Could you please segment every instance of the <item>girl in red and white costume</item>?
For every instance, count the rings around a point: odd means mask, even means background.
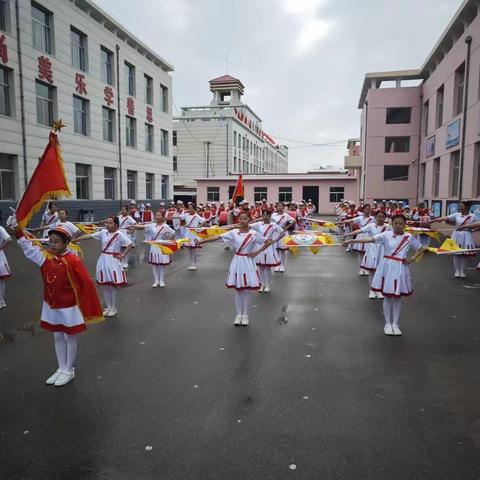
[[[10,278],[11,274],[10,268],[6,257],[4,251],[5,249],[11,241],[11,237],[4,228],[0,226],[0,309],[6,308],[5,295],[5,281]]]
[[[384,255],[384,248],[383,244],[369,243],[365,245],[366,249],[362,261],[361,266],[364,270],[369,272],[369,283],[370,287],[369,296],[370,299],[383,298],[382,292],[374,292],[371,288],[373,277],[378,266]],[[383,211],[378,210],[375,216],[375,223],[369,223],[363,227],[350,233],[349,235],[354,235],[363,234],[366,238],[373,237],[383,232],[391,230],[391,226],[385,223],[386,216]]]
[[[459,209],[460,211],[451,215],[437,218],[430,221],[430,223],[445,221],[448,223],[455,225],[456,228],[451,237],[461,249],[475,249],[476,247],[473,237],[470,231],[462,229],[458,231],[458,227],[464,227],[475,222],[475,215],[469,213],[470,206],[468,202],[460,202]],[[466,278],[465,270],[467,257],[475,257],[476,252],[466,252],[468,253],[452,254],[455,272],[454,273],[455,278]]]
[[[104,222],[105,228],[95,233],[82,236],[76,239],[74,243],[91,238],[101,241],[102,250],[96,266],[96,281],[102,288],[106,305],[103,315],[109,317],[117,315],[118,311],[116,303],[116,289],[127,285],[127,280],[125,272],[122,265],[122,260],[126,257],[133,246],[132,242],[124,232],[119,229],[118,216],[110,216]]]
[[[40,327],[53,333],[55,349],[58,362],[58,370],[46,380],[47,385],[63,386],[75,377],[74,367],[78,349],[77,334],[86,330],[86,324],[98,322],[103,320],[100,304],[94,286],[86,269],[79,257],[68,252],[67,246],[71,238],[72,233],[67,225],[59,225],[48,232],[49,238],[49,249],[45,250],[26,239],[22,230],[16,226],[15,233],[19,245],[27,258],[40,267],[44,285],[44,298],[41,315]]]
[[[135,230],[132,230],[129,232],[130,227],[137,224],[137,221],[129,214],[129,210],[126,206],[122,206],[120,212],[118,216],[118,226],[123,232],[130,240],[132,242],[132,246],[135,247],[136,243],[137,234]],[[123,261],[122,265],[124,269],[128,269],[129,265],[128,260],[128,254],[122,257]],[[135,211],[134,205],[132,207]]]
[[[226,281],[226,287],[235,289],[235,303],[237,314],[234,321],[235,327],[240,325],[249,326],[249,317],[248,312],[251,299],[251,290],[259,290],[260,284],[258,274],[255,263],[255,258],[264,250],[269,247],[272,243],[250,227],[251,218],[248,211],[242,211],[239,216],[238,220],[240,228],[231,230],[220,236],[214,236],[198,241],[201,243],[211,242],[221,239],[228,245],[234,248],[235,253],[230,265]]]
[[[271,221],[271,210],[265,209],[262,213],[262,221],[250,224],[251,228],[261,234],[264,238],[273,242],[270,246],[263,251],[260,255],[256,257],[256,264],[259,270],[259,273],[261,285],[259,291],[261,293],[269,293],[271,290],[272,273],[271,268],[280,266],[280,258],[276,248],[276,243],[286,234],[285,230],[275,223]]]
[[[190,257],[190,265],[187,270],[198,270],[197,261],[197,249],[201,247],[199,240],[199,238],[192,230],[200,227],[204,225],[205,221],[197,212],[195,207],[193,204],[189,204],[188,208],[188,212],[180,215],[180,219],[185,222],[185,238],[189,238],[189,243],[184,244],[184,247],[188,248]]]
[[[384,297],[383,304],[383,310],[385,322],[384,331],[385,335],[401,335],[402,333],[399,327],[401,304],[401,296],[411,296],[413,290],[410,273],[408,266],[425,250],[414,236],[405,232],[406,220],[402,214],[392,216],[392,224],[393,230],[383,232],[372,237],[345,241],[346,244],[356,242],[381,244],[384,248],[384,255],[377,268],[372,282],[371,289],[377,292],[381,292]],[[413,257],[407,258],[409,250],[415,251]]]
[[[155,223],[151,223],[144,225],[135,225],[132,228],[145,230],[145,239],[150,241],[171,240],[175,237],[175,232],[165,221],[164,213],[159,210],[155,215]],[[166,255],[162,253],[161,249],[154,245],[150,245],[150,249],[148,263],[152,265],[152,269],[154,278],[153,288],[160,287],[165,287],[165,266],[170,264],[172,260],[170,255]]]
[[[276,206],[276,211],[271,216],[271,220],[284,230],[294,229],[296,223],[294,219],[289,214],[285,212],[285,206],[282,202],[278,202]],[[285,272],[286,260],[286,254],[288,247],[284,246],[282,238],[274,245],[280,257],[280,266],[273,269],[276,272]]]
[[[474,231],[480,230],[480,221],[478,221],[476,222],[470,223],[468,224],[457,228],[458,231],[461,231],[468,230],[473,232]],[[480,263],[479,263],[476,268],[476,270],[480,271]]]

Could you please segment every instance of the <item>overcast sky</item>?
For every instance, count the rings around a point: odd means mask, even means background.
[[[177,107],[209,104],[211,95],[208,88],[208,81],[226,73],[240,79],[245,86],[244,101],[262,118],[264,131],[290,147],[289,171],[304,171],[326,165],[342,166],[346,142],[334,147],[309,147],[301,143],[327,143],[359,136],[359,113],[357,105],[365,72],[419,68],[460,5],[460,0],[170,0],[96,0],[99,5],[175,67],[173,74],[173,101]],[[227,51],[229,59],[227,72],[226,67]]]

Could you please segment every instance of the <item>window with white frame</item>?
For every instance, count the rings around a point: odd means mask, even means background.
[[[254,200],[255,202],[260,201],[267,198],[267,187],[254,187]]]
[[[455,71],[454,84],[454,115],[458,115],[462,112],[464,107],[463,103],[465,79],[465,63],[461,63],[463,64]]]
[[[424,136],[428,135],[429,114],[429,102],[428,100],[424,103],[423,108],[423,134]]]
[[[0,30],[6,32],[10,31],[9,30],[9,4],[8,0],[0,0]]]
[[[145,89],[145,103],[149,105],[153,105],[153,80],[149,75],[145,74],[144,73]]]
[[[153,199],[154,195],[154,174],[152,173],[148,173],[147,171],[146,176],[146,185],[146,199],[149,200]]]
[[[220,200],[220,188],[218,187],[207,187],[207,201],[212,202],[219,202]]]
[[[169,143],[168,135],[168,131],[162,129],[161,132],[161,152],[160,152],[162,156],[168,156],[169,152],[169,148],[168,141]]]
[[[409,152],[410,148],[410,137],[406,136],[407,137],[385,137],[385,153],[394,153]]]
[[[12,116],[12,110],[11,106],[12,100],[11,98],[12,72],[11,70],[4,67],[0,66],[0,115],[8,116]]]
[[[127,195],[129,199],[136,199],[137,193],[137,171],[127,170]]]
[[[51,12],[35,2],[31,2],[32,24],[32,41],[33,47],[46,53],[51,54],[53,53],[53,15]]]
[[[437,90],[436,97],[436,129],[440,128],[443,124],[443,117],[444,95],[444,87],[443,85]]]
[[[169,194],[169,176],[167,175],[162,175],[161,178],[161,198],[163,199],[167,199]]]
[[[292,187],[279,187],[279,201],[284,203],[288,203],[292,201]]]
[[[174,172],[178,172],[178,161],[177,156],[173,156],[173,170]]]
[[[107,107],[102,107],[102,115],[103,137],[103,141],[114,142],[114,127],[115,111]]]
[[[420,176],[420,195],[422,198],[425,197],[425,190],[426,170],[426,163],[422,163],[421,165]]]
[[[147,123],[145,123],[145,151],[152,152],[153,152],[154,144],[154,126]]]
[[[439,196],[440,176],[440,158],[436,158],[433,162],[433,166],[432,179],[433,182],[432,187],[432,191],[433,197],[437,197]]]
[[[113,52],[101,45],[101,78],[103,82],[109,85],[113,85],[114,80],[113,57]]]
[[[13,155],[0,154],[0,200],[15,200],[15,170],[17,161],[17,157]]]
[[[409,165],[384,165],[384,181],[407,181],[409,172]]]
[[[71,49],[72,63],[73,67],[86,72],[88,69],[88,58],[87,39],[87,35],[82,32],[71,25],[70,31],[71,43]]]
[[[88,100],[74,95],[73,98],[74,125],[74,132],[81,135],[88,136]]]
[[[77,163],[75,164],[76,178],[76,195],[77,199],[89,199],[90,187],[89,189],[90,183],[90,165]]]
[[[344,193],[344,187],[330,187],[330,193],[329,191],[330,200],[329,198],[330,203],[338,203],[342,201],[345,198]]]
[[[104,167],[104,195],[106,200],[108,199],[113,200],[115,199],[116,187],[116,169],[109,167]]]
[[[124,79],[125,85],[124,89],[126,94],[131,96],[135,96],[135,67],[131,64],[125,60],[124,65]]]
[[[457,197],[459,190],[459,179],[460,157],[460,151],[458,150],[451,153],[450,156],[450,181],[449,190],[450,197]]]
[[[172,144],[173,146],[177,146],[177,132],[178,131],[174,130],[172,132]]]
[[[54,93],[54,87],[49,86],[37,80],[36,81],[35,85],[36,89],[36,111],[37,123],[46,126],[51,127],[53,123],[54,107],[53,103]]]
[[[136,146],[136,119],[128,116],[125,117],[126,127],[126,145],[130,147],[135,148]],[[133,197],[128,197],[131,198],[135,198]]]
[[[168,87],[162,84],[160,84],[161,90],[161,106],[162,112],[168,113],[169,109],[168,100]]]

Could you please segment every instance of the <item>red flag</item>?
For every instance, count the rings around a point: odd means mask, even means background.
[[[240,174],[234,191],[232,199],[232,203],[236,204],[235,203],[237,197],[241,197],[244,198],[243,175],[241,174]]]
[[[57,198],[61,196],[72,196],[65,177],[64,168],[56,133],[50,132],[49,141],[39,162],[16,209],[16,216],[18,224],[20,228],[25,228],[28,224],[31,218],[40,208],[44,201]]]

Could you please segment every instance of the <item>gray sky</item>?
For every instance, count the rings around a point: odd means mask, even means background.
[[[262,118],[265,131],[290,147],[289,171],[303,171],[325,165],[343,166],[344,143],[339,147],[302,147],[300,142],[325,143],[359,136],[359,113],[357,105],[364,74],[371,71],[400,70],[420,67],[460,4],[459,0],[169,0],[96,0],[99,5],[175,67],[173,74],[173,98],[176,106],[205,105],[210,102],[208,80],[226,74],[226,53],[230,54],[228,74],[240,79],[245,86],[244,101]]]

